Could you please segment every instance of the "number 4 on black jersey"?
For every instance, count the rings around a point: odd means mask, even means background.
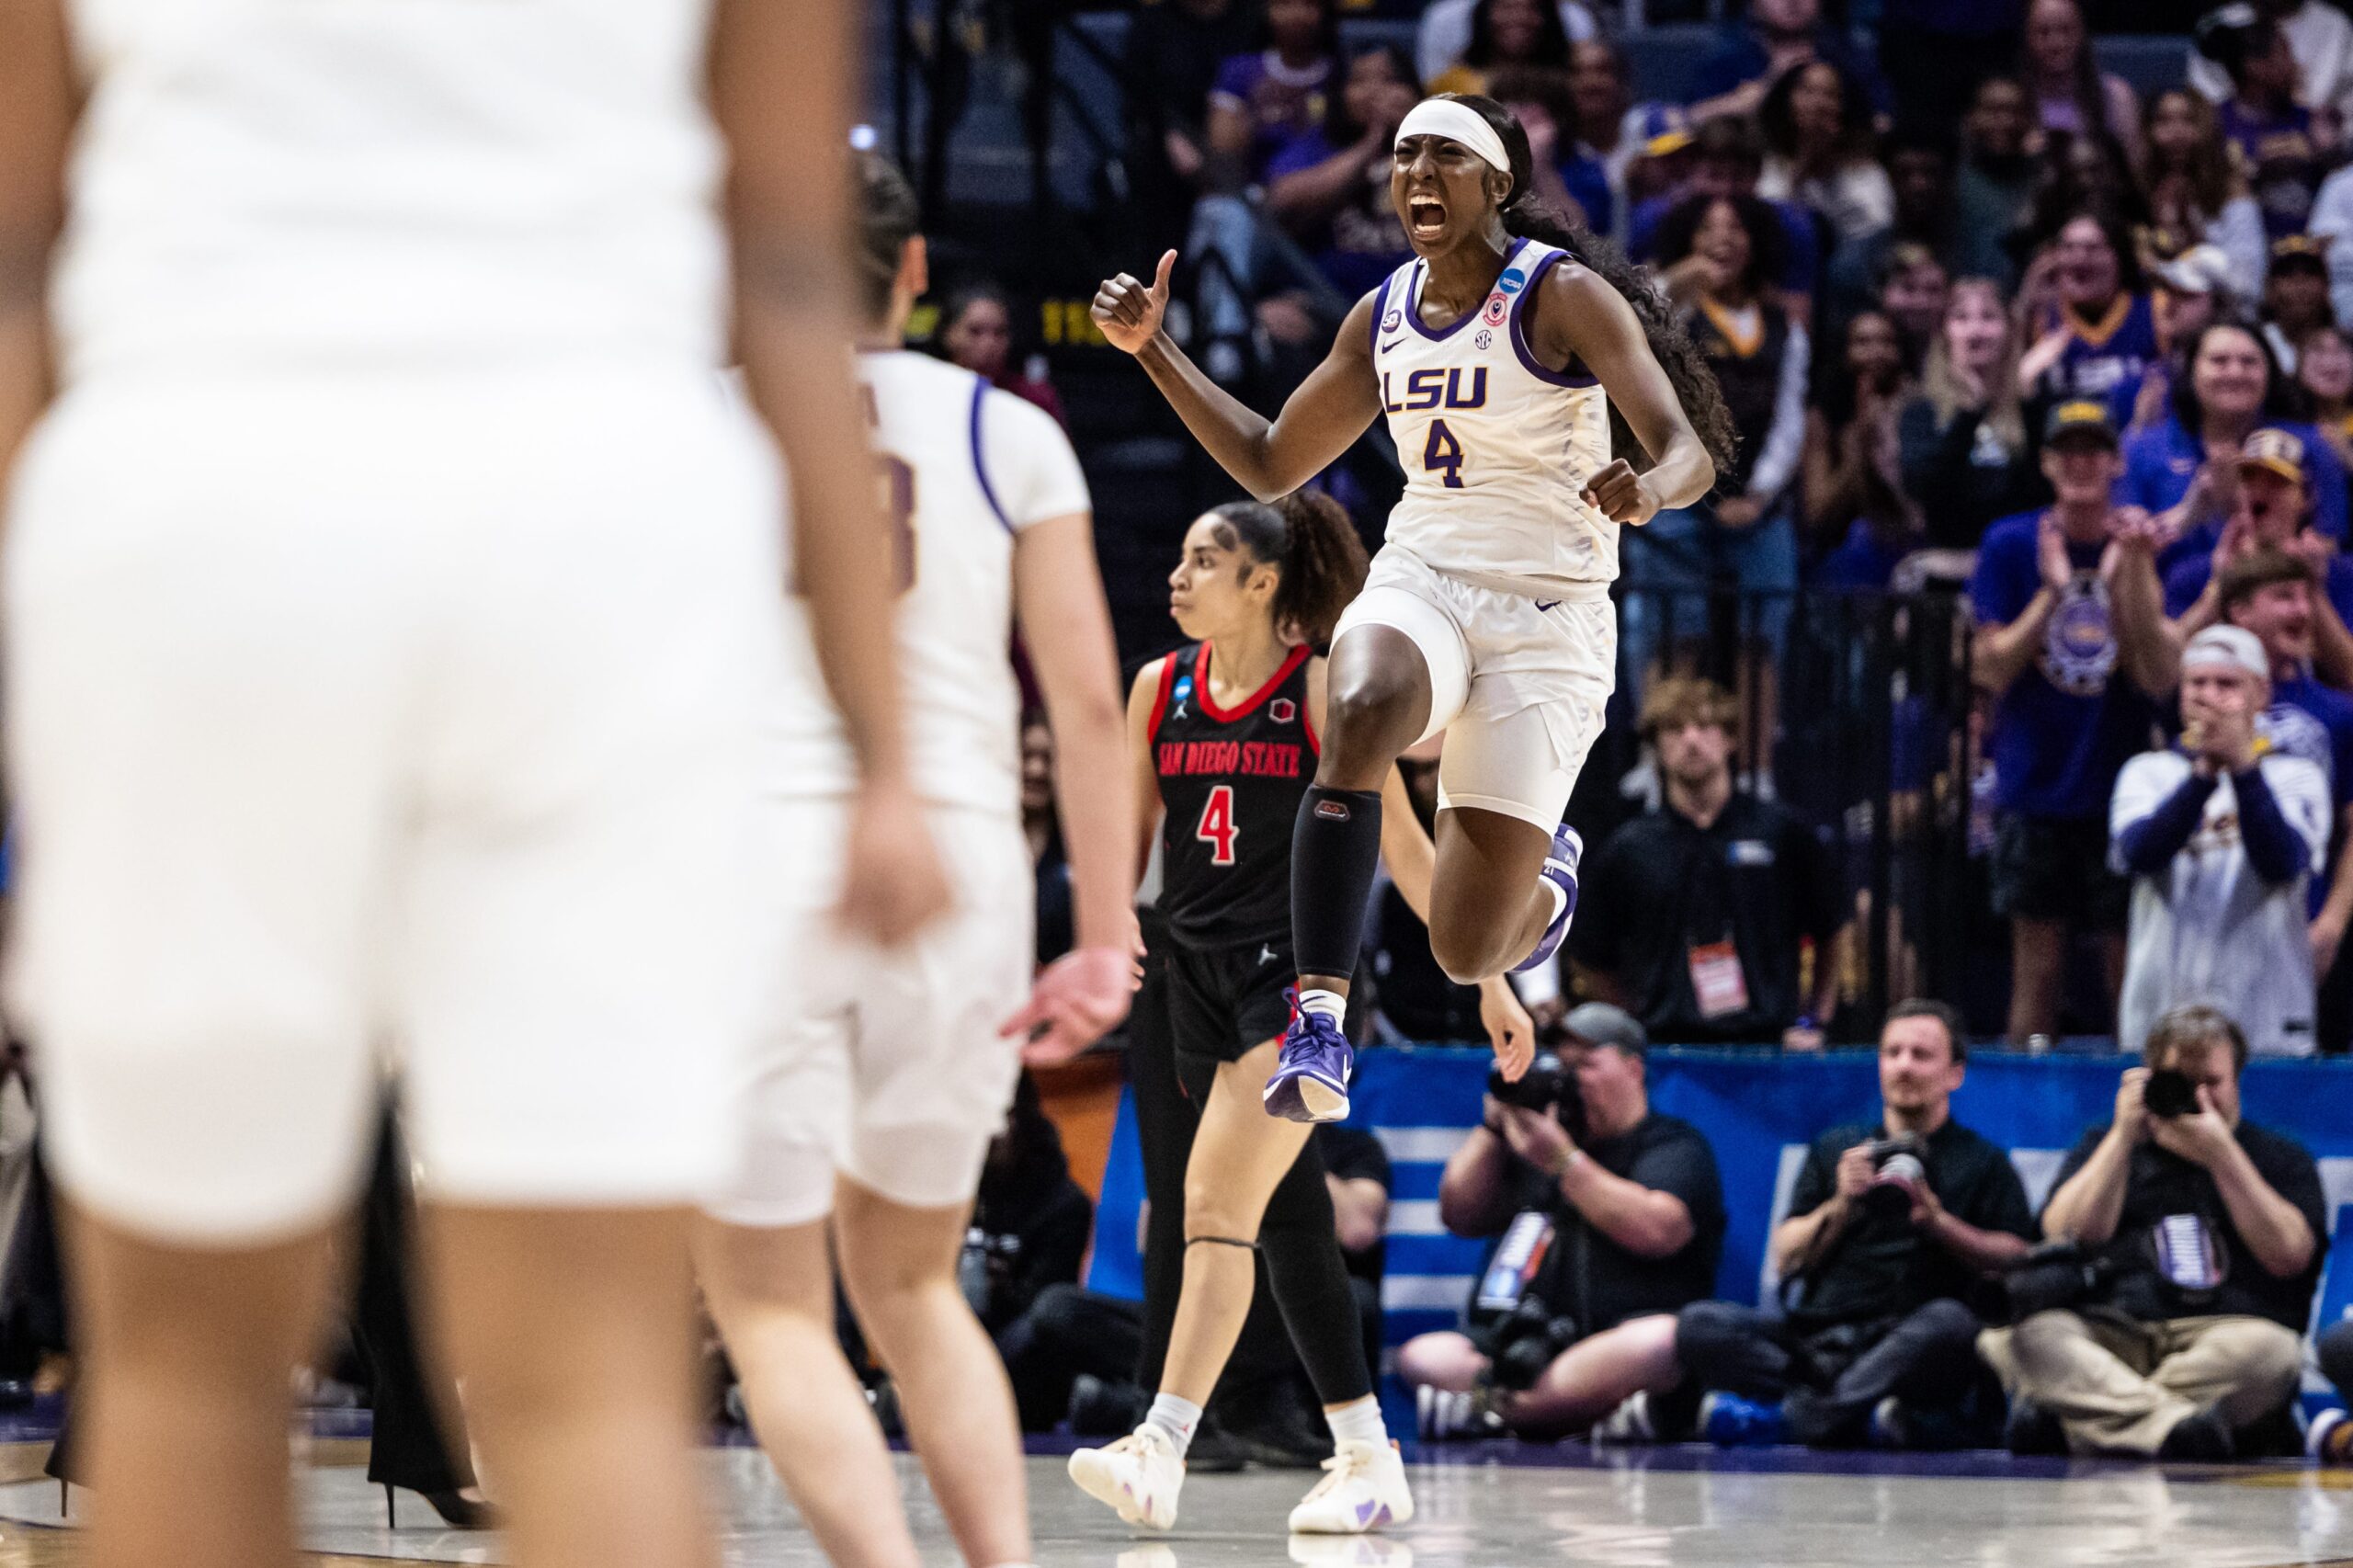
[[[1219,709],[1209,690],[1210,644],[1188,644],[1164,659],[1148,732],[1163,803],[1164,889],[1159,903],[1176,937],[1199,948],[1274,940],[1288,949],[1290,924],[1290,847],[1300,802],[1314,775],[1319,746],[1308,710],[1306,674],[1311,650],[1299,646],[1267,684],[1233,709]]]

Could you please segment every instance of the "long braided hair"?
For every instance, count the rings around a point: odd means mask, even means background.
[[[1506,233],[1556,246],[1611,286],[1632,307],[1653,353],[1666,374],[1691,425],[1720,474],[1732,472],[1738,442],[1733,417],[1711,367],[1647,268],[1636,266],[1616,246],[1531,196],[1533,160],[1527,131],[1501,103],[1482,95],[1449,94],[1438,96],[1461,104],[1487,121],[1500,136],[1511,165],[1511,187],[1500,211]],[[1613,454],[1642,472],[1653,466],[1650,456],[1613,403],[1609,408]]]

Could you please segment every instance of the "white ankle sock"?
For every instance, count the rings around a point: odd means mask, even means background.
[[[1377,1396],[1369,1395],[1346,1404],[1327,1408],[1324,1414],[1336,1443],[1359,1442],[1378,1447],[1386,1445],[1389,1439]]]
[[[1158,1428],[1167,1437],[1177,1456],[1181,1459],[1186,1455],[1202,1415],[1202,1407],[1175,1395],[1164,1392],[1156,1395],[1146,1417],[1145,1425]]]
[[[1339,994],[1319,988],[1303,990],[1299,994],[1298,1008],[1302,1014],[1316,1013],[1330,1018],[1336,1024],[1345,1023],[1346,997]]]

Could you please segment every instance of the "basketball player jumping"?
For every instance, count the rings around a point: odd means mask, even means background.
[[[290,1370],[316,1349],[335,1247],[367,1165],[384,1076],[375,1043],[398,1042],[437,1320],[511,1525],[510,1558],[534,1568],[704,1568],[717,1561],[697,1484],[690,1213],[736,1166],[733,1074],[759,1007],[756,735],[781,631],[779,444],[792,469],[798,572],[858,763],[843,915],[883,943],[915,932],[947,895],[901,752],[882,531],[853,386],[842,160],[855,52],[841,0],[507,0],[497,5],[0,0],[0,465],[7,466],[7,762],[22,853],[10,1001],[35,1046],[46,1148],[63,1194],[95,1502],[84,1560],[97,1567],[276,1568],[295,1561],[288,1455]],[[719,391],[729,320],[751,394],[776,439]]]
[[[1270,1113],[1308,1121],[1345,1118],[1352,1058],[1340,1022],[1381,842],[1381,786],[1396,756],[1422,737],[1446,730],[1429,926],[1434,956],[1465,983],[1550,959],[1574,915],[1580,843],[1561,817],[1614,683],[1616,627],[1608,590],[1618,571],[1618,528],[1700,499],[1731,453],[1731,419],[1711,373],[1644,277],[1529,199],[1531,161],[1526,131],[1493,99],[1442,94],[1411,109],[1394,138],[1390,195],[1416,256],[1350,311],[1328,356],[1270,422],[1215,387],[1162,331],[1173,251],[1148,287],[1126,274],[1103,284],[1093,315],[1114,346],[1133,354],[1210,454],[1256,496],[1284,495],[1338,459],[1377,416],[1385,416],[1408,475],[1366,588],[1341,620],[1330,659],[1328,726],[1315,779],[1297,816],[1291,878],[1298,1009],[1263,1096]]]
[[[740,1182],[699,1230],[699,1272],[744,1384],[753,1424],[826,1555],[841,1568],[919,1568],[883,1439],[835,1335],[834,1261],[870,1346],[894,1381],[910,1437],[965,1563],[992,1568],[1031,1561],[1019,1423],[1002,1361],[959,1286],[957,1267],[988,1145],[1012,1100],[1026,1043],[1032,1060],[1059,1061],[1083,1049],[1127,1013],[1135,936],[1131,787],[1111,624],[1094,553],[1090,498],[1070,442],[1050,415],[967,371],[901,347],[906,317],[930,283],[914,191],[888,161],[857,155],[866,324],[858,374],[899,550],[897,625],[915,781],[933,839],[958,868],[956,908],[901,954],[827,939],[844,832],[858,781],[849,741],[806,657],[781,690],[765,773],[788,913],[780,1009],[746,1085],[752,1152]],[[1019,694],[1007,653],[1017,621],[1055,732],[1059,804],[1074,881],[1078,947],[1032,980],[1035,885],[1019,810]]]

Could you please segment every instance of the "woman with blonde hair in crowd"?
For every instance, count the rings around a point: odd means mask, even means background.
[[[1904,491],[1919,506],[1927,549],[1964,555],[1973,551],[1990,522],[2037,504],[2044,494],[2018,392],[2016,368],[2022,348],[1997,281],[1970,277],[1954,283],[1941,328],[1930,344],[1919,390],[1897,416],[1899,463]]]

